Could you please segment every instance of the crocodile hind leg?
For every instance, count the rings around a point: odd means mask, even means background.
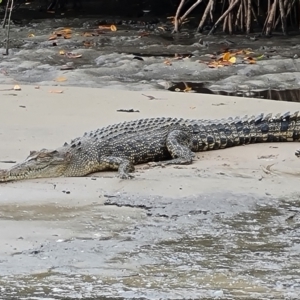
[[[163,163],[164,165],[169,164],[191,164],[195,155],[189,148],[190,140],[189,131],[177,129],[170,132],[167,137],[166,144],[168,150],[172,157],[172,159],[168,161],[164,161]]]
[[[107,156],[105,157],[101,157],[100,161],[99,161],[101,169],[105,169],[107,170],[109,169],[118,170],[118,174],[117,176],[122,179],[130,179],[134,177],[133,175],[129,174],[129,172],[133,172],[134,171],[134,167],[130,160],[123,158],[112,156]]]
[[[297,149],[295,152],[296,157],[300,158],[300,149]]]

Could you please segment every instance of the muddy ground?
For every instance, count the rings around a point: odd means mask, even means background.
[[[254,34],[250,36],[241,35],[233,36],[220,35],[208,36],[186,29],[176,36],[171,34],[172,24],[164,19],[143,18],[122,20],[114,17],[112,18],[57,18],[34,20],[24,20],[11,28],[10,55],[0,57],[0,84],[10,84],[15,82],[29,84],[97,87],[119,89],[140,90],[171,88],[174,82],[204,82],[207,87],[215,91],[248,91],[270,89],[294,89],[300,87],[300,54],[299,35],[284,37],[279,35],[268,38]],[[236,59],[235,64],[210,68],[207,64],[219,59],[225,51],[240,52],[233,55]],[[5,33],[3,29],[0,33],[0,51],[4,53],[5,41]],[[65,28],[70,29],[69,33],[60,35],[52,34]],[[116,24],[117,32],[109,29],[111,24]]]
[[[161,168],[152,168],[147,165],[138,166],[135,180],[126,181],[115,178],[115,172],[106,172],[85,178],[45,179],[0,184],[0,233],[2,245],[0,252],[0,298],[5,299],[201,299],[298,299],[300,292],[299,267],[299,232],[300,228],[299,181],[299,161],[294,155],[297,143],[270,145],[257,145],[199,154],[193,165]],[[289,103],[164,91],[177,81],[204,82],[210,89],[232,91],[277,88],[300,88],[299,37],[256,38],[219,36],[208,37],[186,33],[174,37],[165,29],[161,33],[161,24],[117,24],[117,32],[99,28],[99,19],[65,19],[31,20],[22,25],[12,25],[10,55],[0,57],[0,161],[0,168],[8,168],[12,161],[22,161],[30,151],[46,147],[54,148],[86,131],[120,121],[157,116],[172,116],[210,119],[264,112],[282,112],[299,110],[297,103]],[[245,55],[237,56],[237,64],[216,68],[209,68],[206,63],[212,60],[211,55],[222,55],[227,47],[238,50],[253,48],[254,64],[245,63]],[[54,30],[72,28],[71,37],[48,40]],[[117,109],[135,109],[137,113],[119,113]],[[16,84],[20,84],[22,91],[9,90]],[[87,32],[96,35],[91,37],[81,36]],[[175,53],[182,55],[182,59],[174,59]],[[1,31],[2,48],[5,34]],[[69,52],[83,57],[70,57]]]

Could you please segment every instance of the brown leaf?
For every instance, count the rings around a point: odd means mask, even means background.
[[[115,31],[113,32],[117,31],[117,27],[115,25],[111,25],[110,27],[111,31]]]
[[[47,39],[50,40],[54,40],[58,37],[56,35],[52,35]]]
[[[65,55],[65,51],[64,50],[60,50],[59,53],[59,55]]]
[[[223,54],[222,58],[224,61],[228,61],[230,58],[230,52],[227,52]]]
[[[64,37],[64,39],[69,39],[73,36],[70,34],[65,34]]]
[[[171,67],[172,63],[171,61],[167,59],[167,60],[164,61],[164,64],[169,65],[170,65]]]
[[[149,36],[150,33],[148,32],[143,32],[139,33],[139,35],[140,37],[144,37]]]
[[[84,32],[82,35],[85,37],[90,37],[94,36],[93,33],[89,32]]]
[[[36,36],[32,33],[31,33],[29,34],[28,35],[29,38],[35,37]]]
[[[12,88],[16,91],[20,91],[21,89],[22,88],[18,85],[16,85]]]

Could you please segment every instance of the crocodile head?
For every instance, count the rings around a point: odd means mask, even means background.
[[[70,153],[66,151],[62,151],[42,149],[41,151],[31,151],[29,156],[22,162],[14,166],[7,170],[0,170],[0,182],[4,182],[16,180],[30,179],[37,178],[58,177],[63,176],[64,172],[67,168],[70,162],[71,158]]]

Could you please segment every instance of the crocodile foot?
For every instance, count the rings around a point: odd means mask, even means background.
[[[297,149],[295,152],[296,157],[300,158],[300,149]]]

